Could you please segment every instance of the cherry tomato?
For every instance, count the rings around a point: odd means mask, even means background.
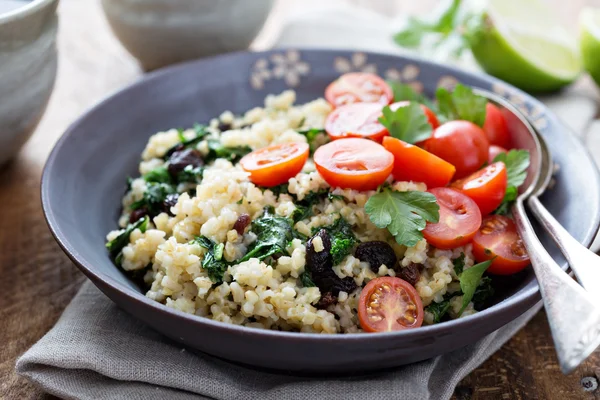
[[[488,163],[491,164],[493,163],[497,155],[503,153],[508,153],[508,152],[505,148],[498,146],[494,145],[490,145],[488,159]]]
[[[342,105],[329,114],[325,123],[325,129],[332,140],[349,137],[362,137],[371,139],[380,142],[384,136],[388,135],[387,128],[377,121],[381,114],[381,104],[373,103],[351,103],[353,104]]]
[[[369,332],[388,332],[420,327],[423,321],[424,312],[421,299],[414,287],[407,282],[397,277],[380,277],[372,280],[363,288],[359,300],[358,313],[360,324],[363,330]]]
[[[440,125],[438,120],[434,112],[426,106],[422,104],[420,104],[420,105],[433,129],[435,129]],[[408,101],[399,101],[401,102],[396,102],[390,105],[390,110],[394,111],[401,107],[405,107],[411,103]]]
[[[307,143],[301,142],[292,142],[273,145],[253,151],[245,156],[240,160],[240,164],[244,170],[250,173],[250,180],[257,185],[269,187],[278,185],[286,182],[301,171],[307,160],[309,153],[309,147]]]
[[[507,148],[510,146],[510,133],[509,133],[506,121],[500,109],[496,106],[490,103],[487,103],[486,108],[486,117],[483,129],[490,143],[491,144]]]
[[[325,91],[325,98],[332,106],[337,107],[347,104],[361,102],[374,103],[378,103],[382,105],[388,105],[393,99],[393,92],[389,85],[382,79],[376,75],[362,72],[355,72],[351,73],[347,73],[341,76],[327,87]]]
[[[395,180],[400,181],[406,181],[423,182],[430,188],[445,186],[450,182],[455,172],[455,167],[442,159],[414,145],[409,144],[398,139],[390,137],[384,137],[383,142],[383,146],[394,155],[394,167],[392,171]]]
[[[507,217],[499,215],[490,215],[484,219],[481,227],[475,236],[473,242],[473,255],[478,262],[482,262],[493,259],[492,263],[487,271],[492,274],[503,275],[508,275],[516,273],[522,270],[530,264],[530,260],[526,250],[524,244],[517,231],[515,223]]]
[[[464,178],[453,183],[451,187],[458,190],[472,199],[478,206],[482,215],[484,216],[492,212],[501,204],[507,189],[508,179],[505,163],[498,162],[490,165]]]
[[[443,159],[456,167],[455,178],[462,178],[478,170],[487,162],[489,150],[489,142],[482,129],[473,123],[466,121],[457,120],[446,122],[433,131],[432,137],[424,142],[424,149]]]
[[[481,224],[482,219],[480,210],[475,202],[467,196],[452,188],[435,188],[428,191],[435,196],[440,207],[439,213],[440,217],[438,223],[427,223],[426,227],[423,231],[424,238],[432,245],[440,249],[452,249],[469,243],[475,235]]]
[[[318,148],[314,154],[314,161],[319,174],[333,187],[348,188],[358,190],[371,190],[376,188],[385,181],[392,171],[394,159],[393,155],[379,144],[370,140],[357,138],[350,138],[331,142]]]

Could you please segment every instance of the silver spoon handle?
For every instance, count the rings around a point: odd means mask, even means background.
[[[571,268],[581,285],[591,294],[597,297],[600,303],[600,257],[575,240],[568,232],[550,213],[543,205],[535,195],[528,199],[528,204],[532,212],[557,244],[567,260]]]
[[[523,201],[519,198],[513,208],[513,215],[519,232],[524,242],[530,257],[533,268],[539,284],[540,290],[545,307],[561,370],[566,374],[571,372],[593,352],[600,343],[600,304],[595,303],[593,298],[564,271],[558,265],[548,253],[538,239],[524,210]]]

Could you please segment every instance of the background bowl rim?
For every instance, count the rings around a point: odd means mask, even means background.
[[[42,9],[48,5],[52,3],[56,3],[60,0],[33,0],[25,3],[21,6],[4,13],[0,14],[0,24],[4,24],[21,19],[23,19],[34,14]]]
[[[221,322],[176,310],[147,297],[142,293],[124,285],[113,278],[94,271],[95,267],[69,243],[67,236],[62,231],[50,205],[50,173],[61,148],[84,120],[114,99],[139,86],[147,85],[163,76],[175,74],[179,71],[208,64],[214,60],[233,59],[250,55],[257,57],[290,51],[347,55],[357,52],[353,50],[298,47],[290,47],[256,52],[250,51],[238,51],[175,64],[144,74],[138,79],[112,92],[89,108],[74,121],[61,136],[54,146],[45,164],[42,175],[40,193],[44,217],[53,236],[61,248],[76,266],[98,287],[100,282],[147,309],[160,313],[179,317],[199,327],[207,325],[214,329],[237,333],[241,335],[258,335],[272,338],[291,339],[307,342],[320,341],[351,342],[367,338],[371,341],[385,341],[391,338],[413,340],[434,335],[452,333],[462,328],[467,328],[477,322],[492,319],[513,308],[528,304],[532,306],[541,300],[537,283],[532,287],[510,296],[492,306],[473,315],[415,329],[391,332],[372,333],[368,335],[361,333],[350,333],[326,335],[319,333],[293,332],[254,328]],[[418,62],[426,68],[435,68],[461,75],[473,76],[494,83],[499,83],[514,92],[519,94],[529,102],[539,106],[545,116],[569,135],[571,131],[544,104],[530,95],[496,78],[480,73],[469,71],[435,62],[418,57],[360,50],[364,54],[398,59],[405,62]],[[600,227],[600,210],[599,208],[582,243],[588,248]],[[581,144],[581,150],[592,164],[597,188],[600,188],[600,174],[587,149]],[[529,309],[519,309],[513,320]]]

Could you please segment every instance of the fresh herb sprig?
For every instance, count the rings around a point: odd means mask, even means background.
[[[499,154],[495,157],[494,162],[503,162],[506,166],[508,182],[507,188],[502,202],[498,208],[494,211],[495,214],[504,215],[508,215],[512,206],[518,195],[518,187],[523,184],[527,176],[527,170],[530,164],[530,153],[526,150],[512,150],[507,153],[503,153]]]
[[[442,87],[438,88],[436,92],[436,96],[438,109],[438,118],[443,122],[454,120],[464,120],[472,122],[481,127],[484,125],[486,117],[486,108],[487,100],[485,97],[475,94],[472,89],[459,83],[455,87],[452,91]]]
[[[384,188],[371,197],[365,205],[365,210],[372,222],[379,228],[387,228],[399,244],[410,247],[416,245],[423,237],[422,230],[424,230],[427,222],[437,223],[439,220],[439,206],[434,195],[426,192],[412,191],[403,192],[395,191],[389,188]]]
[[[429,123],[427,118],[423,110],[419,104],[415,102],[411,102],[406,105],[398,108],[394,111],[389,106],[385,106],[382,111],[383,116],[379,118],[379,122],[386,127],[391,136],[408,143],[413,144],[431,137],[432,131],[432,127]]]

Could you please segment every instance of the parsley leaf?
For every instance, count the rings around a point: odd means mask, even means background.
[[[416,191],[398,192],[385,188],[381,192],[374,195],[369,199],[365,205],[365,210],[372,222],[379,228],[387,228],[399,244],[410,247],[414,245],[423,238],[422,230],[425,229],[426,223],[428,221],[436,223],[439,221],[439,205],[437,204],[435,196],[429,193]]]
[[[202,261],[202,268],[206,270],[209,277],[213,283],[218,284],[222,283],[224,274],[228,267],[228,263],[223,258],[224,243],[217,244],[205,236],[199,236],[193,241],[207,250]]]
[[[493,260],[489,260],[482,263],[477,264],[472,267],[465,270],[459,276],[461,290],[463,293],[463,300],[461,309],[458,314],[459,317],[464,311],[473,298],[476,291],[482,279],[483,274],[491,264]]]
[[[462,0],[451,0],[446,2],[446,5],[441,8],[439,14],[430,19],[418,18],[413,17],[408,19],[404,27],[394,37],[395,42],[400,45],[405,47],[412,48],[418,47],[425,36],[432,33],[440,35],[442,40],[453,33],[459,22],[459,11]]]
[[[387,83],[392,89],[394,98],[394,102],[405,101],[411,101],[423,104],[430,108],[430,109],[435,110],[436,108],[435,104],[425,96],[422,94],[417,92],[412,86],[396,81],[392,81],[388,80]]]
[[[518,195],[518,187],[524,183],[527,175],[527,170],[530,164],[530,153],[526,150],[512,150],[507,153],[503,153],[499,154],[495,157],[494,162],[502,162],[506,165],[508,181],[508,184],[506,192],[502,202],[494,213],[502,215],[507,215]]]
[[[382,111],[383,116],[379,118],[379,122],[387,128],[391,136],[411,144],[427,139],[431,136],[432,128],[421,106],[418,103],[412,102],[406,106],[400,107],[393,112],[389,106],[385,106]]]
[[[135,229],[139,229],[143,234],[146,230],[148,225],[149,220],[148,216],[145,216],[132,224],[129,224],[121,234],[120,234],[114,239],[106,243],[107,248],[111,257],[119,261],[117,264],[120,265],[120,257],[118,257],[125,246],[129,243],[129,239],[130,235]]]
[[[465,265],[465,254],[461,253],[459,257],[454,260],[453,259],[454,270],[457,276],[461,276],[459,275],[463,272]]]
[[[494,162],[502,161],[506,166],[508,178],[508,186],[513,186],[518,187],[524,183],[527,175],[527,170],[530,164],[530,153],[526,150],[512,150],[507,153],[500,153],[495,157]]]
[[[484,125],[486,117],[486,108],[487,100],[485,97],[474,94],[471,88],[458,83],[452,92],[442,87],[438,88],[436,92],[436,96],[440,113],[439,117],[446,121],[455,120],[463,120],[470,121],[481,127]]]

